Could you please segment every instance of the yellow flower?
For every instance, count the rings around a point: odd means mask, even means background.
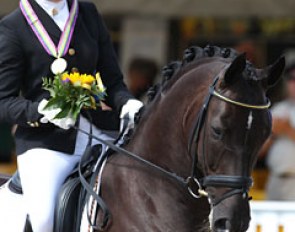
[[[85,74],[81,74],[77,72],[73,73],[69,73],[65,72],[54,76],[54,79],[50,78],[43,78],[43,88],[49,91],[51,98],[49,101],[51,105],[50,107],[60,108],[63,110],[55,118],[61,118],[65,115],[70,115],[76,119],[80,113],[81,107],[91,109],[96,109],[97,106],[100,106],[99,102],[105,97],[106,93],[101,79],[99,73],[94,76]]]
[[[61,78],[63,82],[64,81],[70,81],[70,75],[67,73],[63,73]]]
[[[64,73],[62,76],[62,81],[69,81],[74,85],[82,86],[82,87],[90,90],[91,89],[91,85],[95,80],[95,78],[91,75],[84,74],[80,74],[77,72],[69,74],[68,73]]]
[[[91,90],[91,86],[88,84],[84,84],[86,83],[82,84],[81,83],[81,87],[83,87],[85,89]]]
[[[95,77],[91,75],[83,74],[77,73],[79,72],[69,73],[71,74],[66,73],[62,74],[62,78],[61,76],[62,81],[67,82],[69,81],[72,85],[79,86],[86,89],[91,90],[91,87],[95,80],[96,79],[97,85],[98,88],[100,92],[104,92],[105,90],[105,88],[103,84],[99,73],[96,74],[96,78]]]
[[[69,77],[70,80],[72,84],[76,85],[77,84],[81,84],[81,81],[80,74],[77,72],[73,73],[71,73]]]
[[[88,75],[85,74],[81,75],[81,83],[83,84],[87,84],[91,85],[95,80],[95,79],[92,75]]]
[[[96,75],[96,77],[97,85],[100,91],[103,92],[105,91],[105,88],[102,82],[101,77],[99,71]]]

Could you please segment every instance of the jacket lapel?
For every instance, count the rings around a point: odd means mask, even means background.
[[[30,3],[33,9],[46,30],[48,34],[49,35],[56,46],[58,45],[60,37],[62,32],[61,31],[52,18],[44,11],[42,7],[37,4],[34,0],[29,0]]]

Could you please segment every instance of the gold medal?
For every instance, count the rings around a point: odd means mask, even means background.
[[[59,74],[63,73],[66,70],[67,66],[67,61],[63,58],[58,58],[56,59],[55,59],[53,63],[51,65],[51,69],[52,73],[56,75]]]

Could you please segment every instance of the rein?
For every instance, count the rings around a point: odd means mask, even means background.
[[[127,150],[113,143],[102,139],[94,135],[92,135],[88,132],[75,126],[73,128],[82,133],[92,137],[94,139],[106,145],[112,150],[118,153],[134,159],[152,168],[161,173],[162,173],[175,180],[179,183],[185,185],[187,184],[187,180],[186,179],[181,177],[174,173],[168,171],[161,167],[154,164]]]
[[[193,158],[192,170],[190,176],[186,178],[179,176],[175,173],[169,171],[123,148],[118,145],[100,138],[90,133],[75,126],[73,128],[88,136],[106,145],[111,149],[119,154],[121,154],[131,158],[145,165],[174,180],[183,186],[188,188],[189,193],[195,198],[208,197],[208,193],[204,189],[204,187],[223,187],[232,189],[224,194],[218,199],[211,202],[213,206],[215,206],[225,199],[237,194],[242,194],[244,199],[248,196],[248,192],[253,182],[252,179],[246,176],[214,175],[208,175],[198,180],[196,173],[198,161],[198,144],[201,130],[205,121],[208,108],[211,99],[214,96],[226,102],[242,107],[260,110],[268,109],[271,105],[269,99],[265,105],[252,105],[235,101],[222,95],[215,91],[215,87],[220,77],[216,77],[209,88],[209,92],[205,99],[204,103],[197,117],[197,119],[192,131],[193,132],[189,143],[189,151]],[[102,208],[104,212],[104,222],[102,226],[99,226],[101,232],[106,224],[109,217],[109,213],[107,207],[102,200],[92,189],[93,186],[89,185],[80,171],[80,177],[84,186],[89,194],[93,197]],[[245,144],[246,146],[249,130],[250,132],[251,127],[246,127],[247,131],[246,135]],[[103,155],[103,159],[101,159],[100,163],[107,158],[107,155]],[[124,129],[119,137],[120,138],[124,133]],[[205,156],[203,153],[203,160],[205,163]],[[92,228],[96,226],[91,224]]]

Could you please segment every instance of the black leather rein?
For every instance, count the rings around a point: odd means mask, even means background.
[[[221,95],[215,91],[215,87],[218,81],[219,77],[216,77],[209,88],[209,92],[205,99],[201,110],[198,115],[192,131],[188,147],[189,153],[193,156],[193,161],[191,174],[188,178],[184,178],[157,165],[149,161],[144,159],[137,155],[111,142],[102,139],[77,127],[73,127],[82,133],[87,135],[106,145],[111,149],[119,154],[121,154],[136,160],[166,176],[174,180],[184,187],[187,187],[191,195],[195,198],[199,198],[204,196],[209,198],[213,206],[217,205],[225,199],[237,194],[242,194],[245,199],[248,197],[248,192],[253,183],[252,179],[245,174],[244,176],[218,175],[205,175],[201,178],[197,176],[198,152],[198,145],[201,131],[205,121],[207,112],[211,98],[214,96],[226,102],[248,108],[253,109],[266,109],[270,107],[270,102],[264,105],[252,105],[246,104],[229,99]],[[88,194],[92,195],[105,212],[105,219],[103,225],[105,225],[109,217],[107,208],[105,204],[101,204],[102,199],[91,189],[94,186],[89,185],[81,173],[80,174],[82,183],[87,190]],[[218,199],[210,199],[207,192],[203,189],[207,187],[226,188],[232,189],[225,193]],[[103,160],[107,158],[105,154],[104,157],[100,162],[102,165]],[[203,152],[203,161],[205,161],[205,155]],[[247,135],[244,143],[246,144],[248,136]],[[248,130],[245,134],[248,135],[249,128],[245,128]],[[101,168],[99,164],[97,168]],[[103,226],[99,228],[105,227]]]

